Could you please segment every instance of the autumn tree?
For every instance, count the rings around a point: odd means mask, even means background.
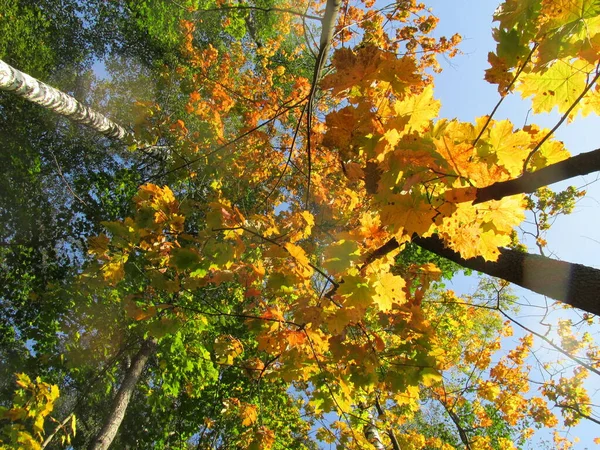
[[[252,390],[257,388],[286,400],[285,386],[292,386],[307,399],[306,412],[317,421],[334,411],[341,420],[324,425],[317,438],[348,448],[393,446],[503,448],[529,436],[529,425],[554,427],[558,420],[549,407],[556,406],[566,426],[595,417],[582,380],[598,366],[597,350],[588,337],[576,338],[568,321],[560,324],[560,343],[527,329],[503,303],[507,280],[593,314],[599,313],[596,297],[600,271],[543,256],[544,239],[535,240],[541,255],[524,252],[516,231],[528,212],[545,217],[538,231],[558,212],[568,212],[579,193],[573,190],[557,195],[543,189],[546,184],[599,169],[596,152],[572,158],[553,132],[566,120],[597,111],[597,21],[600,9],[594,2],[505,1],[496,12],[498,48],[490,54],[486,80],[499,86],[500,100],[516,92],[533,99],[534,114],[557,108],[563,116],[552,130],[529,125],[519,129],[493,112],[470,123],[440,118],[432,74],[439,70],[438,55],[455,56],[460,37],[430,37],[438,20],[425,6],[409,0],[376,9],[372,2],[328,2],[324,3],[186,4],[172,17],[161,16],[163,10],[126,3],[134,17],[160,17],[170,33],[159,35],[149,23],[145,30],[178,56],[167,61],[161,79],[175,88],[177,102],[166,107],[159,101],[138,102],[134,131],[140,144],[131,148],[154,159],[128,210],[103,224],[105,231],[88,241],[89,257],[82,279],[68,286],[96,307],[112,311],[122,333],[157,341],[158,367],[137,388],[148,391],[181,375],[177,389],[165,391],[160,401],[186,410],[186,399],[214,390],[214,384],[193,385],[185,371],[196,354],[210,355],[200,372],[212,373],[219,365],[244,367],[253,375],[240,388],[244,395],[219,400],[224,406],[217,423],[187,424],[180,445],[199,433],[213,443],[251,448],[289,445],[284,429],[268,419]],[[457,268],[440,258],[499,278],[494,306],[440,291],[441,307],[433,306],[430,291],[442,274],[451,275]],[[543,379],[539,393],[525,396],[530,387],[527,359],[535,339],[550,341],[578,366],[568,375]],[[434,437],[419,414],[429,402],[438,405],[453,427],[447,439]],[[186,359],[165,350],[200,322],[206,329],[185,344]],[[504,317],[526,332],[506,355],[491,359],[511,334]],[[114,294],[88,296],[86,284]],[[214,41],[210,31],[222,31],[222,41]],[[233,321],[235,332],[222,327],[224,320]]]

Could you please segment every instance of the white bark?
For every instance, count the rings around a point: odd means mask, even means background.
[[[372,411],[368,410],[368,417],[369,423],[366,424],[364,428],[364,434],[367,439],[373,446],[377,450],[385,450],[385,446],[382,441],[378,430],[375,421]]]
[[[87,126],[104,135],[124,141],[129,145],[135,142],[133,134],[103,115],[84,105],[71,96],[60,91],[16,69],[0,59],[0,90],[12,92],[30,101],[45,107],[72,120]]]

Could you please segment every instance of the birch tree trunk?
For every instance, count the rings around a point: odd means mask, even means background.
[[[71,96],[60,91],[16,69],[0,59],[0,90],[12,92],[21,97],[44,107],[69,119],[89,127],[106,136],[124,141],[129,145],[135,142],[133,134],[103,115],[84,105]]]
[[[147,339],[143,343],[140,349],[134,358],[113,401],[110,411],[105,420],[104,425],[90,446],[89,450],[104,450],[108,449],[115,437],[122,421],[131,398],[144,367],[150,357],[156,351],[157,343],[155,339]]]

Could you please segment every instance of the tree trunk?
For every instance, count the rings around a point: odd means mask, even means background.
[[[368,413],[368,423],[364,427],[364,434],[367,439],[373,446],[377,450],[385,450],[385,446],[382,441],[375,423],[375,420],[372,413],[369,408]]]
[[[476,198],[473,204],[483,203],[490,200],[498,200],[507,196],[524,193],[531,193],[539,188],[556,182],[565,180],[576,176],[589,174],[593,172],[600,171],[600,148],[591,152],[583,153],[560,162],[551,165],[534,172],[529,172],[518,178],[502,182],[498,182],[486,187],[477,190]]]
[[[390,439],[392,445],[392,449],[395,450],[401,450],[400,446],[394,431],[392,427],[390,426],[387,431],[387,433]],[[380,404],[378,396],[376,396],[375,403],[375,404],[379,417],[383,417],[385,412]]]
[[[140,349],[134,358],[129,368],[126,373],[120,388],[115,397],[109,413],[102,428],[89,448],[91,450],[107,450],[117,433],[124,416],[130,400],[145,365],[152,354],[156,351],[157,343],[155,339],[147,339],[143,343]]]
[[[30,101],[45,107],[72,120],[87,126],[104,135],[131,143],[136,143],[133,134],[101,114],[83,105],[74,98],[14,68],[0,60],[0,90],[12,92]]]
[[[423,248],[448,259],[464,267],[478,271],[513,283],[540,294],[596,315],[600,315],[600,270],[583,265],[556,260],[542,256],[525,253],[510,249],[501,248],[498,260],[494,262],[485,260],[481,257],[466,259],[462,258],[458,253],[445,247],[442,241],[436,236],[424,238],[414,236],[412,241]]]

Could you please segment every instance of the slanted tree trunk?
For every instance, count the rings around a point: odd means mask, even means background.
[[[458,253],[446,247],[441,239],[436,235],[426,238],[420,237],[415,234],[412,238],[412,242],[429,251],[454,262],[464,267],[513,283],[537,293],[596,315],[600,315],[600,270],[580,264],[566,262],[505,248],[499,248],[500,255],[497,261],[487,261],[480,257],[465,259]],[[366,264],[382,257],[399,247],[397,240],[392,238],[372,254],[367,260]]]
[[[136,143],[133,134],[101,114],[82,104],[74,98],[16,69],[0,59],[0,90],[12,92],[28,100],[44,107],[69,119],[87,126],[104,135],[124,141],[129,144]]]
[[[600,270],[579,264],[566,262],[505,248],[500,248],[500,255],[497,261],[486,261],[481,257],[466,259],[462,258],[458,253],[445,247],[441,239],[435,235],[427,238],[413,237],[413,242],[423,248],[452,261],[464,267],[506,280],[530,290],[578,308],[593,314],[600,315]]]
[[[498,182],[486,187],[477,190],[476,197],[474,204],[481,203],[491,200],[498,200],[507,196],[524,193],[532,193],[539,188],[580,175],[585,175],[593,172],[600,171],[600,149],[598,149],[587,153],[583,153],[546,167],[534,172],[529,172],[518,178],[502,182]]]
[[[147,339],[143,343],[140,349],[134,358],[113,401],[110,411],[106,418],[102,428],[90,446],[89,450],[105,450],[109,448],[117,433],[123,419],[130,400],[144,367],[148,360],[156,350],[157,346],[156,340],[152,339]]]

